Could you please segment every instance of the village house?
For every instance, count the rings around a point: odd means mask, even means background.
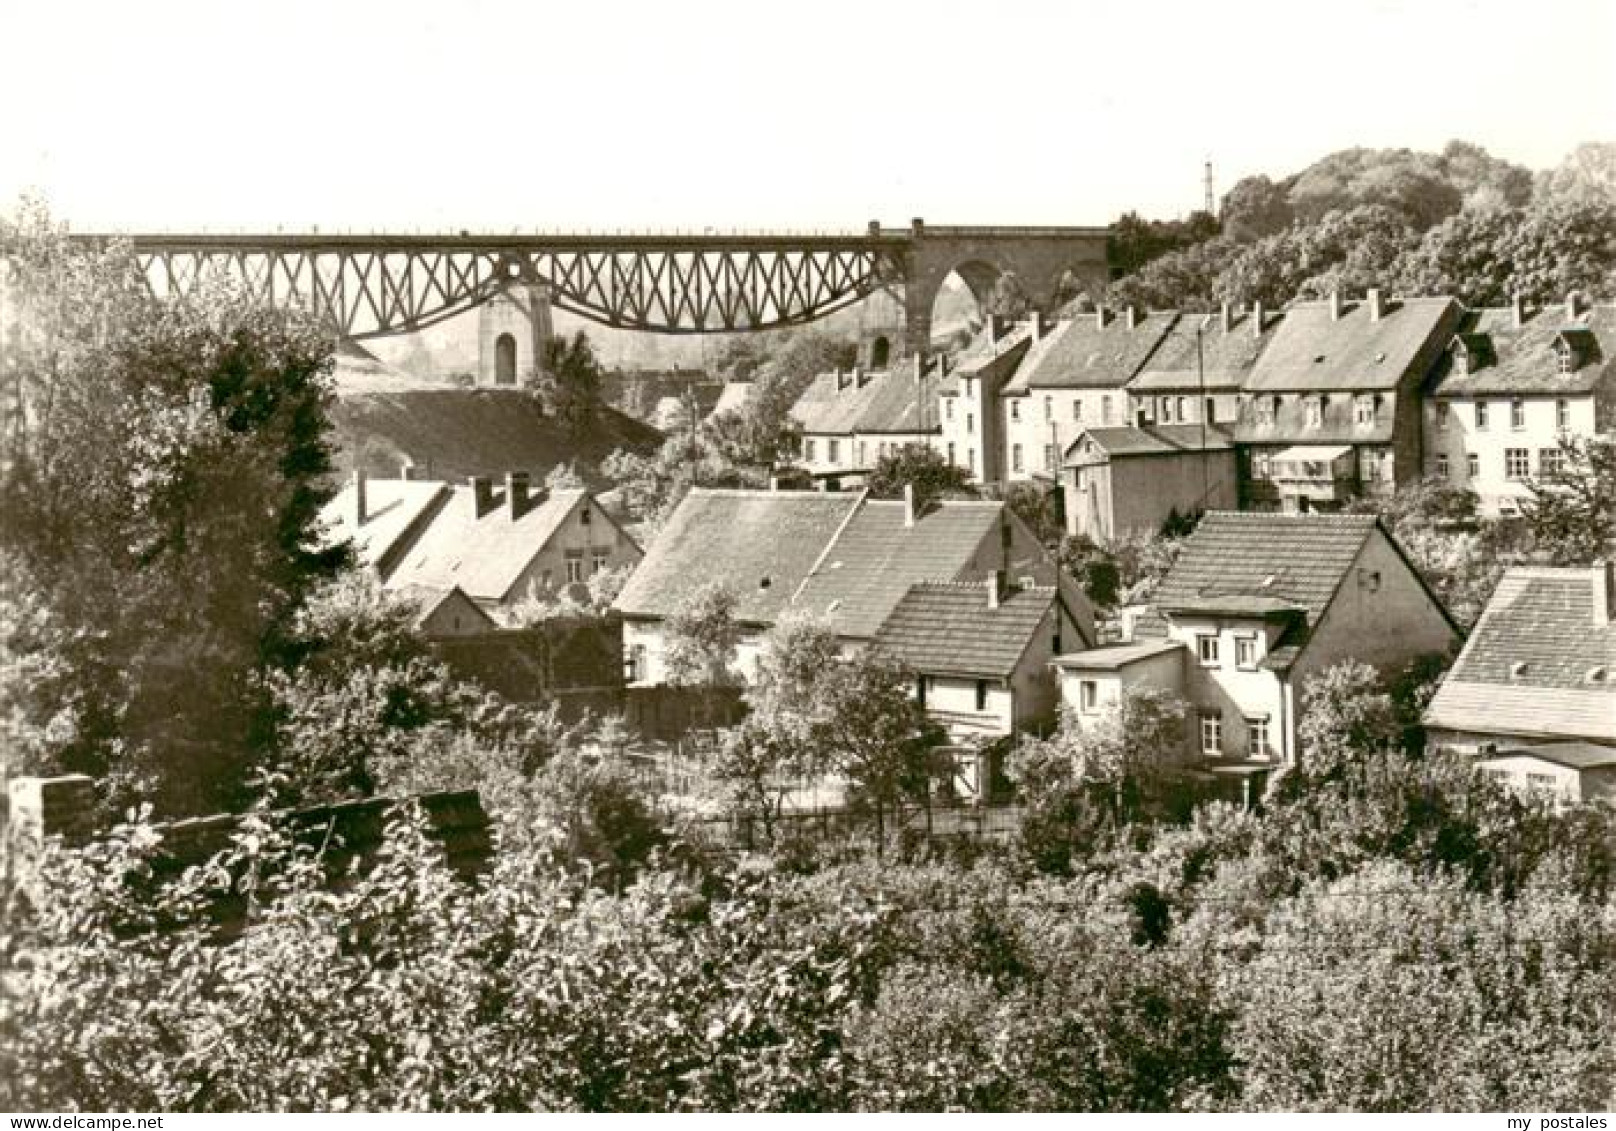
[[[457,588],[497,621],[527,597],[557,594],[568,585],[581,585],[600,572],[634,565],[642,555],[639,547],[584,488],[532,488],[525,473],[509,473],[501,489],[492,478],[474,476],[466,486],[427,482],[369,479],[361,473],[321,511],[330,543],[351,539],[361,562],[374,568],[387,589],[446,595]]]
[[[787,611],[799,611],[827,623],[849,652],[867,646],[915,583],[928,580],[981,582],[998,570],[1023,586],[1056,585],[1057,568],[1023,522],[1002,502],[948,500],[918,508],[912,500],[879,500],[851,492],[719,490],[692,489],[674,511],[613,606],[623,616],[626,659],[633,683],[650,686],[666,682],[667,621],[704,587],[718,585],[736,597],[735,617],[743,630],[735,663],[739,675],[750,676],[765,632]],[[1092,614],[1084,597],[1067,581],[1065,597],[1083,632],[1092,640]]]
[[[1102,542],[1136,533],[1155,534],[1176,517],[1187,518],[1207,510],[1232,508],[1238,505],[1239,488],[1235,450],[1231,435],[1214,424],[1193,423],[1088,428],[1065,452],[1062,483],[1067,531]]]
[[[1046,329],[1037,318],[1032,321],[1032,342],[1024,359],[999,395],[1008,455],[1004,479],[1011,481],[1039,478],[1054,486],[1061,476],[1064,454],[1081,433],[1090,428],[1123,426],[1131,423],[1128,385],[1177,319],[1176,313],[1142,313],[1131,307],[1118,314],[1100,308],[1089,314],[1061,321]]]
[[[1476,493],[1481,513],[1492,517],[1518,514],[1531,480],[1553,474],[1560,467],[1562,438],[1589,437],[1616,429],[1616,307],[1590,307],[1573,296],[1563,304],[1529,312],[1519,298],[1508,308],[1469,311],[1448,346],[1432,379],[1424,417],[1425,473]]]
[[[1350,658],[1384,669],[1457,648],[1460,631],[1376,516],[1219,512],[1205,516],[1141,614],[1131,618],[1131,638],[1124,643],[1056,658],[1063,702],[1078,722],[1094,717],[1132,687],[1149,685],[1172,692],[1189,704],[1189,754],[1214,773],[1242,776],[1297,762],[1297,720],[1305,709],[1306,678]]]
[[[991,318],[984,333],[939,382],[938,401],[943,451],[948,462],[980,483],[1002,482],[1006,477],[1004,426],[999,397],[1007,382],[1013,377],[1043,324],[1036,313],[1029,322],[1007,329]]]
[[[1430,745],[1477,757],[1479,765],[1526,786],[1548,788],[1573,799],[1616,795],[1611,786],[1616,753],[1616,626],[1611,617],[1616,593],[1610,562],[1587,568],[1516,567],[1504,574],[1459,656],[1423,716]]]
[[[839,489],[861,480],[886,455],[912,442],[937,447],[941,431],[937,416],[936,372],[928,373],[918,355],[906,364],[886,371],[869,371],[861,367],[818,375],[794,405],[791,416],[803,427],[799,464],[828,489]]]
[[[1216,314],[1185,313],[1177,319],[1127,386],[1130,408],[1128,422],[1137,426],[1203,424],[1232,426],[1237,419],[1240,394],[1256,361],[1281,319],[1255,303],[1250,311],[1240,311],[1225,302]]]
[[[1293,303],[1253,366],[1246,384],[1234,435],[1241,450],[1245,505],[1255,509],[1336,510],[1355,497],[1388,495],[1422,476],[1421,393],[1426,379],[1459,323],[1460,307],[1449,297],[1388,300],[1372,288],[1363,301],[1352,303],[1333,293],[1327,301]]]

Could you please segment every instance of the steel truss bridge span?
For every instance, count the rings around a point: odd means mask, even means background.
[[[347,339],[363,339],[419,330],[472,309],[510,287],[543,287],[553,305],[607,326],[671,334],[764,330],[807,323],[855,302],[888,283],[901,283],[907,272],[908,234],[821,236],[537,236],[481,237],[372,235],[186,235],[82,236],[92,241],[124,240],[155,295],[184,297],[215,273],[238,279],[257,299],[276,306],[303,306]]]

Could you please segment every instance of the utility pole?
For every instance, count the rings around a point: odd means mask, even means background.
[[[1211,161],[1207,159],[1204,165],[1204,206],[1206,213],[1210,216],[1215,216],[1213,169]]]

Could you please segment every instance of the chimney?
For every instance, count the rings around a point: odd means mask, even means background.
[[[1381,292],[1379,288],[1369,288],[1366,293],[1366,300],[1369,312],[1369,318],[1372,323],[1380,321],[1384,313]]]
[[[1030,336],[1032,343],[1040,342],[1043,332],[1043,317],[1041,311],[1035,309],[1030,312],[1029,321]]]
[[[987,592],[988,608],[997,610],[1006,594],[1006,572],[1000,568],[991,572],[986,579],[985,586]]]
[[[416,468],[412,461],[406,460],[401,462],[399,469],[399,478],[403,481],[412,481],[415,476]]]
[[[917,515],[914,485],[905,483],[904,488],[904,528],[910,528],[914,527]]]
[[[866,371],[862,365],[855,365],[852,372],[852,377],[853,387],[857,389],[861,389],[869,382],[869,377]]]
[[[529,486],[530,482],[528,473],[512,471],[506,474],[506,495],[512,521],[519,520],[530,508]]]
[[[1513,327],[1518,330],[1524,326],[1525,318],[1525,308],[1523,296],[1518,292],[1512,296],[1511,305]]]
[[[1130,330],[1136,328],[1140,320],[1140,313],[1134,304],[1129,304],[1125,311],[1127,328]]]
[[[1573,322],[1577,320],[1579,315],[1579,297],[1577,291],[1572,291],[1568,293],[1565,304],[1565,320],[1568,322]]]
[[[355,525],[363,525],[368,519],[367,477],[363,468],[356,468],[353,474],[353,484],[355,496]]]
[[[1107,312],[1103,306],[1097,304],[1095,308],[1096,329],[1101,330],[1105,328],[1107,321]]]
[[[1342,313],[1342,305],[1339,291],[1333,290],[1330,294],[1328,299],[1331,322],[1339,321]]]
[[[1613,577],[1613,562],[1609,560],[1595,561],[1591,568],[1593,587],[1593,619],[1595,627],[1604,628],[1611,623],[1612,608],[1616,601],[1616,577]]]
[[[469,481],[473,493],[474,509],[475,518],[480,519],[487,515],[497,505],[492,477],[474,476]]]
[[[1222,332],[1226,335],[1231,332],[1233,321],[1233,312],[1231,304],[1225,300],[1220,307],[1220,323]]]
[[[1263,325],[1264,313],[1262,303],[1260,301],[1253,301],[1251,314],[1254,336],[1261,338],[1264,329]]]

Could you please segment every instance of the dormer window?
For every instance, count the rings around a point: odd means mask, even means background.
[[[1456,340],[1452,353],[1452,364],[1453,372],[1458,375],[1467,375],[1471,372],[1470,355],[1461,342]]]
[[[1372,395],[1364,394],[1355,397],[1354,406],[1354,415],[1355,423],[1359,425],[1373,425],[1376,420],[1376,398]]]
[[[1310,397],[1305,400],[1305,422],[1307,427],[1312,428],[1321,427],[1323,414],[1323,397]]]
[[[1562,339],[1558,342],[1556,347],[1558,371],[1561,375],[1570,375],[1576,368],[1576,359],[1574,350],[1569,343]]]
[[[1257,423],[1261,425],[1272,425],[1275,420],[1278,398],[1260,396],[1255,399],[1254,408]]]
[[[1510,665],[1510,675],[1512,679],[1519,679],[1525,676],[1528,671],[1528,665],[1524,662],[1515,662]]]

